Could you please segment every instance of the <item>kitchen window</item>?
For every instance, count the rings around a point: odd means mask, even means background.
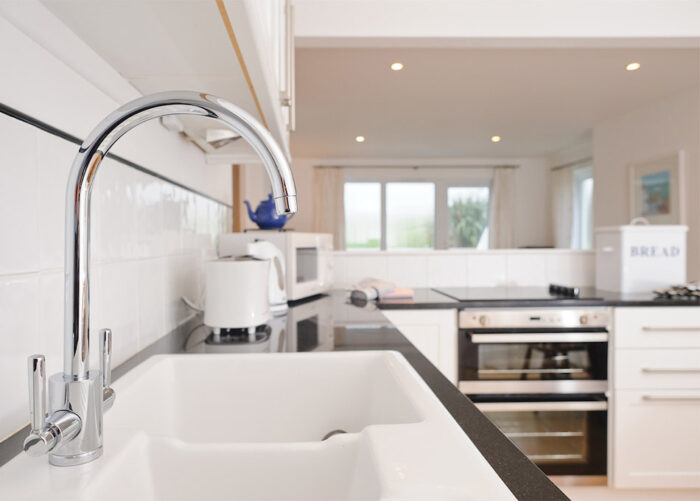
[[[467,248],[487,249],[489,238],[490,183],[487,179],[470,182],[447,180],[396,181],[387,179],[379,181],[350,180],[344,183],[345,244],[347,250],[393,250]]]
[[[593,226],[593,179],[591,166],[586,166],[574,170],[573,176],[574,188],[574,213],[572,245],[573,248],[588,249],[592,248]]]

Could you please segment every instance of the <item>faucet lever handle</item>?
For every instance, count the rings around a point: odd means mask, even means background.
[[[112,333],[111,329],[105,328],[100,331],[100,367],[102,380],[103,394],[103,412],[105,412],[111,408],[115,399],[115,391],[110,387],[111,383],[111,367],[112,345]]]
[[[29,400],[30,422],[32,432],[37,432],[44,429],[47,411],[47,390],[46,367],[45,356],[40,354],[36,354],[28,357]]]
[[[105,328],[100,331],[100,368],[102,376],[102,380],[103,388],[109,388],[111,384],[111,367],[112,345],[112,333],[111,329]]]

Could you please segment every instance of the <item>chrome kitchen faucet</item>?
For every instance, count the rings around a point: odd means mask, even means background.
[[[24,443],[24,450],[31,455],[49,454],[49,462],[54,465],[67,466],[83,464],[98,458],[103,450],[102,417],[115,400],[115,392],[110,388],[111,370],[112,332],[107,328],[100,332],[100,370],[89,370],[89,338],[90,326],[89,303],[90,201],[92,186],[100,163],[111,147],[120,137],[143,122],[168,115],[197,115],[215,119],[227,125],[247,141],[260,157],[271,181],[275,205],[278,214],[296,213],[297,209],[295,184],[285,155],[270,133],[247,112],[215,96],[189,91],[169,91],[145,96],[125,104],[106,117],[86,138],[75,157],[69,177],[66,196],[64,370],[49,379],[48,412],[44,355],[29,356],[29,391],[31,432]]]

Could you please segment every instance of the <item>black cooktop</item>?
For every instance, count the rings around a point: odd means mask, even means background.
[[[442,287],[432,289],[441,294],[458,301],[547,301],[563,299],[575,301],[580,300],[604,300],[596,289],[592,288],[580,288],[578,297],[572,297],[560,294],[550,293],[547,286],[541,287]]]

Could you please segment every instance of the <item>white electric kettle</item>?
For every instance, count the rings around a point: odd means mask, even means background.
[[[233,257],[225,257],[210,261],[205,264],[206,292],[204,315],[204,324],[213,328],[217,332],[221,329],[244,328],[250,329],[268,322],[272,317],[269,301],[268,290],[270,262],[250,256],[237,256]]]
[[[270,308],[275,315],[287,311],[286,274],[285,258],[280,249],[276,246],[268,241],[262,240],[257,240],[249,244],[248,242],[246,251],[248,255],[256,258],[270,261],[269,284],[269,298]]]

